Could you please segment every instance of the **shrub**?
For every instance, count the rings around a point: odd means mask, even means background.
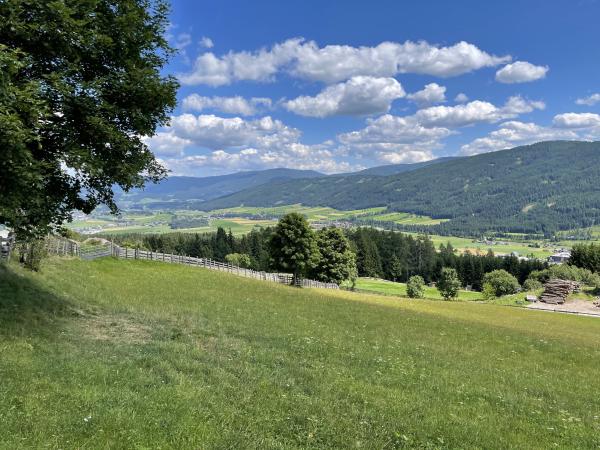
[[[443,298],[447,300],[456,298],[459,290],[461,286],[461,283],[456,270],[452,268],[442,268],[441,276],[437,284],[437,288]]]
[[[494,288],[491,284],[487,283],[483,285],[482,294],[483,298],[487,300],[492,300],[496,298],[496,293]]]
[[[507,295],[515,294],[520,288],[518,281],[513,275],[502,269],[498,269],[487,273],[484,275],[483,280],[484,291],[489,294],[493,292],[494,296],[499,297]]]
[[[543,288],[542,284],[539,280],[531,278],[528,278],[524,283],[522,288],[526,291],[535,291]]]
[[[407,293],[408,297],[413,298],[424,298],[424,287],[425,283],[423,277],[416,275],[409,278],[407,285]]]
[[[225,260],[230,264],[243,268],[249,268],[252,266],[252,262],[251,258],[248,254],[242,253],[232,253],[225,256]]]
[[[27,243],[21,244],[18,249],[20,256],[20,262],[27,268],[33,271],[39,271],[41,268],[41,262],[47,255],[47,251],[44,240],[34,240]]]
[[[590,270],[566,264],[560,264],[558,265],[554,265],[546,269],[538,271],[534,271],[531,273],[529,278],[537,280],[542,283],[544,283],[551,279],[562,279],[580,282],[590,286],[600,287],[600,275],[591,272]]]

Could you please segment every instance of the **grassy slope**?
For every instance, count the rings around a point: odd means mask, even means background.
[[[380,279],[358,278],[356,284],[356,288],[360,290],[370,291],[387,295],[401,296],[406,297],[406,283],[398,283]],[[458,298],[460,300],[482,300],[483,298],[481,292],[471,291],[466,291],[460,290]],[[426,286],[424,290],[425,299],[442,299],[442,297],[437,289],[433,287]]]
[[[197,269],[150,262],[102,260],[91,262],[54,260],[39,274],[0,270],[0,448],[168,448],[400,448],[597,448],[600,444],[600,398],[597,394],[600,365],[600,320],[487,305],[420,300],[415,301],[331,291],[301,290]]]

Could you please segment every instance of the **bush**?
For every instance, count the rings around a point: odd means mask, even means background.
[[[515,277],[503,269],[499,269],[486,273],[483,278],[484,291],[489,294],[492,293],[496,297],[514,294],[518,292],[520,288],[518,281]]]
[[[529,278],[537,280],[542,283],[544,283],[551,279],[561,279],[575,281],[594,287],[600,287],[600,275],[591,272],[590,270],[566,264],[559,264],[540,271],[535,271],[531,273]]]
[[[35,240],[19,245],[18,249],[20,257],[20,262],[27,268],[33,271],[40,271],[42,261],[47,255],[47,251],[44,240]]]
[[[483,285],[482,294],[483,298],[487,300],[492,300],[496,298],[496,293],[494,287],[490,284],[488,283]]]
[[[437,288],[443,298],[447,300],[456,298],[459,290],[461,286],[461,283],[456,270],[452,268],[442,268],[441,276],[437,284]]]
[[[252,266],[252,262],[251,258],[248,254],[240,253],[232,253],[225,256],[225,259],[229,264],[243,268],[249,268]]]
[[[425,283],[423,277],[416,275],[409,278],[407,285],[407,293],[408,297],[413,298],[424,298],[424,287]]]
[[[529,278],[524,282],[523,287],[524,291],[535,291],[543,288],[543,284],[539,281],[537,279]]]

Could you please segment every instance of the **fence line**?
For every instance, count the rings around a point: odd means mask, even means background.
[[[289,285],[293,282],[293,275],[285,273],[272,273],[245,268],[206,258],[200,258],[184,255],[170,254],[123,247],[111,243],[102,245],[82,246],[73,241],[62,238],[52,237],[47,240],[47,248],[50,253],[61,255],[78,256],[83,259],[89,260],[107,256],[111,256],[122,259],[134,259],[158,261],[173,264],[180,264],[199,267],[207,269],[225,272],[249,278]],[[296,285],[302,287],[333,289],[340,289],[336,283],[328,283],[307,279],[297,279]]]

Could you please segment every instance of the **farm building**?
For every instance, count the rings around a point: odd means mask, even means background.
[[[552,264],[561,264],[567,262],[568,260],[571,256],[571,252],[566,250],[563,250],[552,255],[548,258],[548,262]]]

